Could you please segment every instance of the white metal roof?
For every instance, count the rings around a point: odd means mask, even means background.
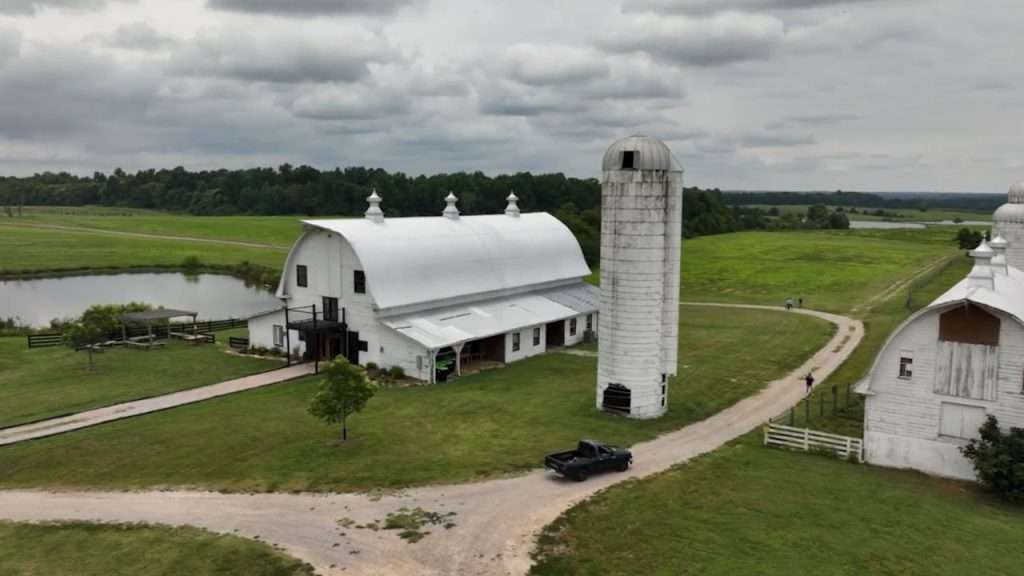
[[[565,225],[548,213],[526,213],[517,218],[504,215],[463,216],[457,219],[441,217],[385,218],[381,223],[366,219],[310,220],[303,222],[309,226],[338,233],[350,243],[364,269],[369,291],[381,311],[394,308],[436,302],[467,296],[494,293],[582,278],[590,273],[577,240]]]
[[[558,303],[555,298],[573,299],[587,289],[585,285],[569,287],[564,290],[505,297],[468,305],[450,307],[383,320],[385,325],[410,338],[427,348],[433,350],[529,327],[541,325],[596,311],[596,306],[577,309]]]

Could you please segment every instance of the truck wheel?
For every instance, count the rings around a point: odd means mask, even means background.
[[[585,481],[588,477],[588,473],[586,469],[581,469],[576,473],[575,478],[576,482],[581,482]]]
[[[630,466],[631,462],[630,460],[624,460],[619,466],[618,470],[622,472],[624,472],[628,470]]]

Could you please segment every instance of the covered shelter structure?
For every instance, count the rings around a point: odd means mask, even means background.
[[[166,309],[160,309],[121,314],[120,319],[122,327],[122,340],[126,345],[150,348],[160,344],[156,342],[158,335],[153,332],[154,322],[169,321],[176,318],[191,317],[192,321],[192,329],[191,333],[168,332],[168,336],[177,337],[190,342],[205,342],[210,340],[208,335],[198,333],[197,324],[198,312],[173,309]],[[145,324],[147,328],[147,335],[129,337],[127,327],[129,323]]]

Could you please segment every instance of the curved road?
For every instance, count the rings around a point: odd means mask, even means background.
[[[180,491],[123,493],[14,491],[0,492],[0,518],[18,521],[77,520],[162,523],[172,525],[189,524],[224,533],[235,533],[279,545],[287,552],[314,565],[320,574],[411,575],[520,575],[528,572],[535,534],[571,506],[602,489],[627,479],[647,476],[710,451],[750,431],[799,402],[805,393],[802,376],[813,369],[818,382],[824,381],[854,350],[864,336],[863,324],[850,318],[808,310],[793,311],[833,322],[839,328],[828,343],[794,372],[769,384],[764,390],[705,420],[633,447],[636,464],[628,473],[599,476],[582,483],[567,482],[539,470],[524,475],[470,484],[418,488],[380,497],[358,494],[260,494],[246,495]],[[358,528],[352,525],[383,521],[387,514],[404,507],[444,513],[453,512],[454,527],[429,526],[430,535],[413,545],[400,539],[395,531]],[[729,307],[780,310],[772,307],[734,305]]]

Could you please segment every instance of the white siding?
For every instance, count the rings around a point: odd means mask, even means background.
[[[870,376],[870,391],[865,408],[865,452],[867,461],[874,464],[902,468],[911,468],[934,474],[958,478],[973,478],[973,470],[959,450],[976,432],[987,414],[996,415],[1003,428],[1024,427],[1024,330],[1014,318],[996,311],[1001,323],[997,373],[997,390],[993,400],[970,399],[935,393],[936,367],[941,346],[938,339],[939,311],[933,311],[919,317],[899,332],[880,354],[876,367]],[[899,379],[899,357],[908,351],[913,354],[913,376],[909,379]]]
[[[543,353],[546,349],[546,333],[544,325],[539,325],[541,341],[539,346],[533,346],[533,327],[526,328],[517,332],[510,332],[505,335],[505,362],[509,363],[520,360]],[[520,348],[517,352],[513,350],[513,335],[517,333],[520,335]]]
[[[276,346],[274,340],[274,326],[285,326],[285,320],[284,310],[249,320],[248,325],[250,346],[258,348],[277,349],[284,353],[284,346]],[[305,352],[305,344],[299,340],[299,336],[297,331],[292,330],[290,336],[292,352],[300,355]]]
[[[389,368],[396,365],[401,366],[407,376],[429,382],[433,363],[430,352],[414,341],[390,329],[380,326],[377,349],[371,346],[371,351],[376,351],[377,360],[368,360],[375,362],[382,368]],[[380,352],[381,347],[384,351]]]

